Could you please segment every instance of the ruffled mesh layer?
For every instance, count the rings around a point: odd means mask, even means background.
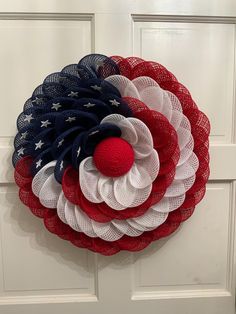
[[[145,61],[139,58],[106,57],[101,55],[91,55],[81,60],[78,65],[69,65],[60,72],[49,75],[41,86],[37,88],[24,107],[24,111],[18,118],[18,133],[15,139],[15,151],[12,162],[15,166],[15,180],[20,188],[19,194],[22,201],[36,216],[43,218],[46,228],[51,232],[79,247],[87,248],[105,255],[112,255],[122,250],[137,251],[143,249],[151,242],[167,236],[176,231],[180,224],[191,216],[197,203],[201,201],[205,193],[205,188],[209,175],[209,136],[210,126],[207,117],[198,109],[189,92],[169,71],[158,63]],[[144,122],[151,132],[154,148],[158,153],[160,164],[158,175],[152,184],[150,196],[140,205],[116,210],[103,202],[95,203],[88,200],[81,191],[78,170],[81,161],[93,155],[96,144],[108,136],[121,136],[122,130],[114,123],[107,123],[101,130],[100,121],[112,114],[120,114],[126,117],[132,116]],[[65,198],[61,201],[61,211],[47,208],[56,205],[51,201],[58,191],[55,185],[50,202],[42,202],[44,192],[50,184],[51,177],[47,179],[37,196],[32,190],[32,180],[36,173],[52,160],[56,160],[54,174],[58,183],[58,188],[62,186]],[[139,235],[140,224],[144,229],[145,223],[143,217],[149,213],[150,207],[160,213],[169,213],[161,225],[150,231],[146,230]],[[110,231],[104,228],[104,223],[113,222],[116,229],[125,232],[122,220],[135,218],[127,235],[118,236],[117,240],[110,242]],[[91,220],[95,234],[86,235],[84,227],[75,223],[78,214],[73,204],[78,205]]]
[[[15,172],[18,177],[18,186],[20,187],[19,194],[21,200],[25,205],[29,207],[33,214],[43,219],[46,228],[51,232],[79,247],[83,248],[87,248],[95,252],[98,252],[104,255],[111,255],[123,250],[134,251],[138,251],[144,248],[153,241],[159,239],[172,233],[177,229],[181,222],[189,218],[193,211],[190,209],[187,210],[180,208],[176,211],[170,213],[165,223],[153,231],[145,232],[140,237],[134,237],[124,236],[120,239],[116,241],[110,242],[105,241],[99,238],[92,238],[87,236],[81,232],[77,232],[61,221],[55,209],[49,209],[41,205],[38,198],[32,192],[31,184],[25,184],[23,174],[19,169],[24,168],[30,170],[31,163],[32,161],[30,157],[24,157],[16,164]]]

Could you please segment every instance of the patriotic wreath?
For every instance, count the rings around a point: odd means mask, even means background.
[[[187,89],[162,65],[135,57],[123,58],[118,56],[108,57],[98,54],[91,54],[81,59],[78,64],[67,65],[62,71],[48,75],[42,84],[34,90],[31,98],[26,101],[22,112],[17,119],[18,132],[14,142],[13,164],[15,168],[15,180],[19,188],[19,198],[38,217],[42,218],[47,229],[51,232],[79,247],[85,248],[106,255],[112,255],[122,250],[139,251],[154,241],[170,235],[187,219],[191,216],[196,205],[204,196],[209,173],[209,137],[210,125],[208,119],[198,108]]]

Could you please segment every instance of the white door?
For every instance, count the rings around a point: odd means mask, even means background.
[[[0,314],[97,313],[200,314],[234,314],[235,276],[234,256],[236,155],[235,134],[235,42],[236,0],[151,0],[147,1],[137,0],[90,0],[84,1],[68,0],[16,0],[8,1],[0,0],[0,9],[0,175]],[[12,141],[15,131],[15,121],[26,99],[47,74],[60,70],[64,65],[77,62],[81,57],[94,51],[109,55],[138,56],[159,62],[173,72],[182,83],[188,87],[200,108],[207,114],[211,122],[211,175],[205,198],[197,208],[193,216],[168,241],[156,242],[141,252],[132,254],[126,252],[110,257],[104,257],[73,246],[46,231],[40,219],[35,218],[18,200],[17,189],[13,181],[11,161]]]

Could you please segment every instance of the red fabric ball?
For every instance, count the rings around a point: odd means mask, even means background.
[[[129,171],[132,166],[134,162],[134,152],[132,146],[128,142],[121,138],[115,137],[109,137],[99,143],[96,147],[93,158],[95,165],[100,172],[104,175],[110,177],[118,177],[123,175]]]

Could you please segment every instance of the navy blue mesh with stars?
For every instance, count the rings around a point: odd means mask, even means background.
[[[113,113],[117,113],[127,117],[132,116],[132,112],[128,106],[121,98],[119,91],[112,85],[104,80],[108,76],[119,74],[119,69],[113,60],[103,55],[97,54],[91,54],[81,59],[78,64],[71,64],[62,69],[62,71],[48,75],[45,79],[42,85],[38,86],[34,91],[31,98],[26,101],[22,112],[17,119],[17,126],[18,132],[14,141],[14,146],[15,150],[12,159],[14,167],[21,158],[31,155],[33,159],[32,172],[33,177],[45,164],[53,160],[57,160],[54,173],[56,179],[60,184],[64,171],[68,165],[72,165],[77,170],[81,161],[87,157],[93,155],[96,145],[102,140],[108,137],[121,137],[121,129],[115,125],[107,123],[99,124],[103,118]]]

